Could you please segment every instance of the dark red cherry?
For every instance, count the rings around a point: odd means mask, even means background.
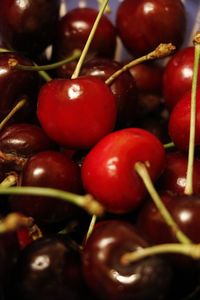
[[[1,93],[0,102],[0,120],[2,120],[21,99],[27,99],[27,104],[17,112],[12,120],[24,121],[26,120],[31,121],[35,117],[34,111],[36,104],[36,99],[39,88],[39,76],[37,72],[29,72],[21,70],[13,69],[9,66],[10,61],[15,60],[20,64],[27,65],[32,65],[32,62],[30,60],[23,57],[20,54],[8,52],[7,53],[3,52],[5,53],[0,53],[0,95]]]
[[[137,90],[134,82],[131,77],[129,71],[125,71],[110,85],[111,90],[116,98],[118,115],[117,122],[118,127],[127,127],[132,123],[135,118],[135,112],[137,104]],[[98,58],[91,60],[84,65],[80,73],[85,76],[89,75],[94,76],[100,78],[105,81],[107,79],[114,73],[118,70],[122,68],[122,64],[113,60]]]
[[[159,180],[159,189],[165,191],[169,191],[176,194],[184,194],[184,192],[186,184],[186,180],[188,161],[188,155],[180,152],[171,152],[166,154],[166,166],[164,171]],[[197,159],[194,160],[193,173],[193,190],[194,194],[200,194],[200,184],[199,180],[200,176],[200,161]]]
[[[55,145],[44,132],[39,126],[33,124],[23,123],[19,123],[17,124],[13,124],[7,127],[0,132],[0,150],[5,153],[11,154],[24,157],[29,157],[37,153],[45,150],[49,150],[55,148]]]
[[[139,206],[143,200],[147,191],[142,181],[137,174],[134,169],[136,162],[142,162],[146,164],[152,180],[156,180],[163,170],[165,163],[165,155],[163,146],[155,136],[144,130],[136,128],[128,128],[111,133],[103,138],[88,154],[83,162],[82,171],[82,177],[84,188],[103,204],[107,211],[124,213],[132,210]]]
[[[163,78],[163,93],[165,102],[168,107],[171,111],[176,104],[184,95],[188,90],[191,90],[193,74],[194,56],[194,47],[187,47],[180,50],[175,54],[171,58],[165,68]],[[198,74],[198,82],[200,82],[200,71]]]
[[[98,12],[97,10],[87,7],[83,8],[76,8],[70,11],[64,16],[61,19],[58,24],[58,27],[56,35],[56,40],[54,52],[54,56],[58,59],[64,58],[70,55],[73,51],[77,49],[82,50],[84,47],[90,32],[97,16]],[[95,55],[105,57],[113,57],[116,45],[116,31],[114,26],[105,14],[101,19],[92,42],[89,52]]]
[[[88,285],[99,299],[124,300],[134,299],[139,300],[146,299],[150,300],[161,299],[167,299],[167,289],[169,288],[171,276],[170,267],[160,258],[153,256],[135,263],[131,263],[128,265],[123,265],[120,260],[123,255],[128,252],[131,252],[139,248],[147,247],[147,243],[140,237],[135,229],[128,223],[121,221],[106,221],[98,223],[87,241],[82,254],[82,260],[84,276]]]
[[[178,102],[173,109],[170,115],[169,120],[169,125],[168,129],[171,139],[179,150],[187,150],[189,146],[190,125],[191,97],[191,92],[187,92]],[[195,145],[199,145],[200,143],[200,86],[197,90],[196,95],[196,115],[195,136]]]
[[[84,294],[85,290],[81,269],[80,258],[79,254],[68,245],[64,238],[57,236],[53,236],[51,237],[44,237],[33,242],[24,249],[21,253],[18,260],[13,284],[15,297],[25,300],[59,300],[74,299],[72,300],[86,299]]]
[[[58,21],[60,4],[60,0],[25,0],[1,0],[0,21],[0,33],[3,40],[7,47],[14,50],[22,52],[31,57],[34,56],[34,57],[41,53],[48,46],[52,43],[55,33],[55,29]]]
[[[42,87],[39,95],[38,102],[37,114],[42,127],[49,137],[61,145],[71,148],[90,148],[96,144],[102,137],[111,132],[115,125],[116,117],[116,99],[109,88],[102,80],[91,76],[74,79],[56,79],[51,81]]]
[[[170,1],[172,0],[154,0],[150,1],[146,0],[125,0],[118,7],[116,19],[116,25],[120,36],[126,48],[134,55],[142,55],[151,51],[161,43],[172,43],[178,48],[182,43],[185,35],[186,23],[186,13],[182,1],[178,0]]]
[[[79,167],[63,154],[55,151],[43,151],[32,156],[27,162],[23,170],[21,181],[21,186],[49,187],[67,191],[69,192],[78,193],[82,192],[82,187],[80,177],[80,172]],[[76,210],[75,206],[57,199],[47,197],[21,196],[19,197],[15,197],[11,199],[11,207],[13,211],[18,211],[29,216],[33,216],[37,223],[56,223],[70,218]]]

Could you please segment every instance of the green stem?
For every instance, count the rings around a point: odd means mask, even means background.
[[[17,111],[18,111],[25,105],[27,101],[26,99],[23,99],[19,101],[12,109],[5,118],[1,121],[0,126],[0,132],[3,128],[7,123],[13,116]]]
[[[13,186],[17,184],[18,178],[17,174],[9,174],[0,184],[0,188],[7,188]]]
[[[110,0],[104,0],[101,8],[94,23],[91,31],[88,38],[83,50],[80,57],[75,69],[74,73],[73,73],[71,78],[74,79],[78,77],[83,63],[87,54],[92,41],[97,28],[103,14],[109,1]]]
[[[189,147],[188,156],[188,164],[187,169],[186,184],[184,193],[188,195],[192,195],[193,193],[193,169],[194,161],[195,141],[195,136],[196,116],[196,94],[198,77],[198,73],[200,56],[200,34],[198,34],[195,38],[195,50],[194,59],[193,78],[192,83],[191,102],[190,123]]]
[[[105,82],[108,85],[112,84],[112,82],[124,72],[136,65],[142,63],[146,61],[153,60],[159,58],[161,58],[167,56],[172,53],[175,49],[175,45],[174,47],[171,43],[167,44],[161,44],[153,51],[139,58],[135,59],[122,67],[122,68],[111,75]]]
[[[16,187],[4,188],[0,188],[0,194],[13,195],[23,195],[42,196],[51,197],[59,199],[64,201],[69,202],[80,207],[84,209],[89,213],[91,214],[102,215],[104,212],[104,210],[100,203],[95,200],[91,195],[85,195],[83,196],[60,190],[51,188],[34,187],[30,187],[26,186],[28,187]]]
[[[92,232],[94,228],[96,221],[97,218],[96,215],[93,215],[90,223],[86,237],[85,242],[86,243]]]
[[[171,253],[176,253],[188,256],[194,259],[200,259],[200,244],[176,244],[170,243],[172,244],[163,244],[150,247],[146,248],[140,248],[140,249],[133,252],[128,253],[124,254],[121,258],[121,263],[125,265],[129,264],[149,256],[158,254]]]
[[[190,244],[191,242],[190,240],[180,229],[163,203],[156,190],[155,189],[148,171],[147,168],[144,163],[140,162],[137,162],[134,167],[135,170],[142,180],[143,180],[144,184],[156,206],[167,224],[175,235],[178,241],[183,244]]]
[[[105,14],[106,13],[110,14],[111,13],[111,9],[109,5],[107,5],[105,10]],[[99,6],[99,10],[102,6],[103,2],[103,0],[97,0]]]
[[[163,145],[163,146],[165,149],[169,149],[175,147],[175,144],[173,142],[169,142],[169,143]]]

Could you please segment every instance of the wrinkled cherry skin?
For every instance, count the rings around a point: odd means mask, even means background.
[[[4,43],[7,47],[26,54],[29,57],[34,57],[40,54],[46,47],[52,43],[55,33],[56,25],[58,21],[59,14],[60,0],[28,0],[24,1],[20,0],[1,0],[0,21],[0,33]]]
[[[118,7],[116,19],[116,25],[120,36],[126,48],[134,55],[139,56],[147,53],[151,51],[161,43],[173,43],[177,48],[181,46],[184,38],[186,25],[186,19],[185,8],[180,0],[170,1],[172,0],[162,0],[164,1],[156,0],[151,1],[143,0],[125,0]]]
[[[155,136],[144,130],[136,128],[128,128],[111,133],[103,138],[89,153],[84,160],[82,168],[82,180],[86,191],[90,193],[103,204],[108,211],[118,213],[123,213],[131,211],[140,205],[144,198],[147,192],[143,182],[134,170],[134,166],[136,162],[142,162],[146,164],[152,180],[156,180],[163,170],[165,165],[165,154],[163,146]]]
[[[14,290],[15,298],[17,294],[17,299],[30,300],[59,300],[74,299],[72,300],[86,299],[84,293],[84,286],[81,269],[80,259],[79,254],[70,248],[64,238],[54,235],[55,236],[41,238],[33,242],[22,251],[19,257],[15,271]]]
[[[194,57],[194,47],[187,47],[180,50],[172,56],[165,68],[163,78],[163,91],[165,103],[171,111],[176,104],[183,96],[188,90],[191,90],[193,73]],[[200,84],[200,71],[198,74],[198,81]]]
[[[49,137],[60,145],[72,148],[90,148],[96,144],[102,137],[111,132],[115,125],[117,111],[115,98],[108,86],[101,80],[92,76],[91,76],[74,79],[56,79],[51,81],[43,86],[39,94],[38,100],[37,115],[42,127]]]
[[[134,299],[139,300],[146,299],[151,300],[162,299],[166,299],[171,275],[170,268],[163,260],[157,257],[150,257],[147,259],[125,266],[119,261],[122,255],[128,252],[131,252],[139,248],[147,247],[147,243],[142,239],[131,225],[122,221],[106,221],[97,223],[83,250],[82,259],[83,269],[83,273],[87,283],[99,299],[124,300]]]
[[[21,186],[48,187],[67,191],[69,192],[78,193],[82,192],[82,188],[79,167],[63,154],[55,151],[44,151],[34,155],[29,159],[24,167],[21,180]],[[11,207],[13,211],[18,211],[29,216],[33,216],[35,220],[41,223],[50,223],[62,221],[71,217],[76,209],[76,207],[70,204],[54,198],[45,197],[23,196],[17,197],[11,198]]]
[[[76,49],[82,50],[83,49],[88,37],[96,18],[98,13],[95,9],[89,8],[76,8],[70,11],[64,16],[59,20],[56,36],[56,41],[54,49],[54,56],[58,59],[64,58],[71,54]],[[116,45],[116,30],[106,15],[103,15],[97,29],[89,51],[89,53],[99,56],[112,58],[113,57]]]
[[[173,193],[181,195],[184,194],[186,183],[187,168],[188,162],[188,157],[186,154],[179,152],[172,152],[166,154],[166,166],[164,171],[159,180],[159,190],[165,191],[169,191]],[[200,194],[200,180],[199,182],[200,174],[200,160],[196,159],[194,160],[193,173],[193,193],[196,194]]]
[[[1,93],[0,102],[0,121],[5,117],[16,104],[20,100],[24,98],[28,100],[28,104],[27,104],[18,112],[16,114],[12,120],[24,121],[33,119],[34,111],[36,104],[36,99],[39,88],[39,76],[37,72],[29,72],[21,70],[13,69],[9,66],[9,60],[15,59],[19,64],[32,65],[32,62],[19,54],[12,52],[7,53],[3,52],[5,53],[0,53],[0,95]]]
[[[39,152],[46,150],[54,149],[55,145],[44,132],[39,126],[33,124],[23,123],[13,124],[7,127],[0,132],[0,150],[5,153],[13,154],[18,156],[29,157]]]
[[[111,90],[116,98],[117,104],[117,109],[118,113],[117,122],[118,127],[128,127],[130,123],[134,120],[135,116],[135,112],[137,105],[137,89],[134,82],[131,77],[130,72],[126,71],[117,78],[110,86]],[[98,58],[91,60],[84,65],[80,73],[85,76],[89,75],[94,76],[100,78],[105,81],[107,79],[114,73],[118,70],[122,68],[122,64],[113,60]]]
[[[184,151],[188,150],[189,145],[190,125],[191,96],[191,92],[187,92],[176,105],[173,109],[170,115],[169,120],[168,128],[169,134],[172,140],[178,149]],[[200,143],[200,87],[198,87],[196,94],[196,115],[195,136],[195,145],[199,145]]]

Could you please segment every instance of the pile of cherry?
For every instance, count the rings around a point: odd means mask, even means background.
[[[99,1],[101,16],[97,9],[88,8],[76,8],[59,18],[60,0],[1,0],[0,17],[1,48],[0,53],[0,271],[0,300],[16,299],[25,300],[77,300],[90,299],[121,300],[188,300],[200,298],[199,236],[200,224],[200,165],[199,154],[200,134],[200,75],[195,74],[194,62],[199,42],[182,49],[187,25],[187,17],[184,5],[180,0],[125,0],[118,4],[115,26],[104,9],[109,9],[109,1]],[[191,135],[191,90],[195,90],[195,75],[197,88],[192,97],[196,98],[195,127],[195,148],[189,164],[188,153]],[[128,62],[117,61],[117,38],[133,57],[133,63],[117,74]],[[87,39],[92,33],[94,22],[98,23],[92,40]],[[169,54],[167,65],[162,64],[161,57]],[[166,46],[175,51],[162,54]],[[46,56],[48,46],[52,47],[51,55]]]

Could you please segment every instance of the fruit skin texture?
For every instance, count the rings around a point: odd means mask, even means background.
[[[107,299],[116,300],[151,300],[166,299],[167,295],[167,289],[169,285],[171,277],[171,269],[161,258],[154,256],[125,266],[119,261],[123,254],[134,251],[139,248],[143,248],[147,247],[147,243],[138,234],[134,227],[127,223],[122,221],[111,221],[98,222],[92,233],[87,241],[82,254],[83,273],[87,283],[94,292],[98,298],[103,300]]]
[[[136,162],[142,162],[146,164],[152,180],[156,180],[163,170],[165,165],[165,152],[163,146],[154,135],[144,130],[136,128],[128,128],[111,133],[103,138],[89,153],[84,160],[82,168],[82,176],[83,184],[87,192],[91,193],[99,201],[103,204],[108,211],[118,213],[124,213],[134,209],[140,205],[147,192],[143,182],[133,169]]]
[[[179,150],[187,151],[189,146],[190,121],[191,96],[191,92],[187,92],[176,105],[172,111],[170,115],[168,127],[169,134],[172,140],[176,146]],[[195,145],[199,145],[200,143],[200,87],[198,87],[196,94],[196,115],[195,136]]]
[[[193,72],[194,58],[194,47],[187,47],[180,50],[175,54],[171,58],[165,68],[163,76],[163,91],[165,103],[171,111],[176,104],[184,95],[187,91],[191,89],[192,83]],[[200,72],[198,72],[198,81],[200,84]]]
[[[56,36],[56,42],[54,46],[54,50],[56,58],[59,59],[65,58],[69,55],[76,49],[82,50],[84,47],[90,32],[97,16],[98,11],[91,8],[85,7],[87,8],[77,8],[72,10],[62,17],[58,24]],[[111,58],[113,57],[116,45],[116,30],[106,15],[103,15],[97,29],[93,40],[90,47],[89,52],[98,56]]]
[[[107,85],[100,79],[95,78],[91,76],[92,77],[81,77],[77,79],[55,79],[44,85],[39,94],[38,101],[37,115],[42,127],[49,137],[61,145],[71,148],[90,148],[96,144],[102,137],[111,132],[115,125],[117,111],[115,98]]]
[[[10,48],[25,53],[30,57],[36,56],[42,52],[47,46],[51,44],[55,33],[55,28],[58,20],[59,14],[60,0],[28,0],[24,1],[20,0],[1,0],[0,21],[0,32],[4,43]]]
[[[120,36],[125,46],[132,54],[137,56],[145,54],[151,51],[161,43],[172,43],[178,48],[182,43],[184,38],[186,25],[186,19],[184,6],[180,0],[153,0],[149,1],[145,0],[125,0],[119,5],[116,20],[116,25]]]

